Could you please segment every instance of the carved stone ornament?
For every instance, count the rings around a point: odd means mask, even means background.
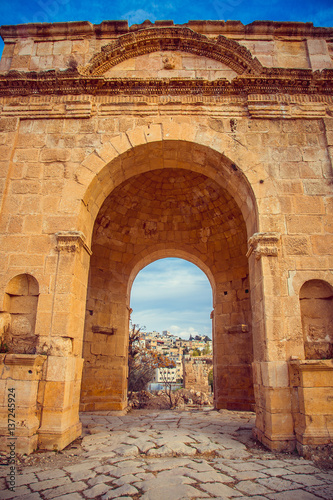
[[[276,257],[278,254],[278,250],[277,246],[280,238],[280,233],[272,232],[265,232],[263,233],[255,233],[248,241],[249,249],[246,255],[249,258],[252,253],[254,254],[258,261],[262,256],[272,256]]]
[[[249,332],[249,328],[248,325],[243,324],[239,324],[239,325],[230,326],[225,328],[226,333],[231,334],[236,333],[247,333]]]
[[[92,327],[92,332],[95,333],[103,334],[108,335],[115,335],[117,330],[116,328],[112,327],[107,327],[95,325],[95,326]]]
[[[169,56],[166,56],[162,58],[163,68],[167,70],[171,70],[175,68],[175,61],[173,57]]]
[[[79,72],[84,75],[102,75],[111,68],[125,60],[154,52],[162,51],[174,51],[185,52],[213,59],[225,64],[239,74],[251,74],[257,75],[261,73],[263,68],[257,58],[253,58],[249,50],[235,41],[227,38],[221,35],[216,39],[211,39],[186,27],[164,27],[162,28],[153,28],[143,29],[136,32],[125,34],[109,44],[103,47],[100,53],[96,54],[91,60],[86,67],[79,67]]]
[[[250,106],[253,105],[253,95],[257,95],[286,96],[310,96],[312,102],[321,102],[326,98],[331,104],[333,89],[333,69],[312,72],[310,69],[299,69],[263,68],[263,74],[255,76],[244,74],[237,77],[230,82],[225,78],[214,80],[183,78],[107,78],[103,76],[83,76],[74,70],[53,70],[37,72],[25,72],[13,70],[0,75],[0,96],[20,97],[27,96],[47,95],[66,96],[71,95],[102,96],[199,96],[210,96],[215,98],[222,96],[236,96],[240,99],[250,95]],[[87,113],[86,109],[80,110],[74,109],[80,116]],[[278,99],[275,98],[278,109],[282,109]],[[70,115],[73,110],[63,109]]]
[[[56,233],[57,244],[56,249],[59,252],[65,252],[74,253],[82,247],[89,255],[93,254],[87,245],[85,241],[85,237],[83,233],[79,231],[64,231]]]

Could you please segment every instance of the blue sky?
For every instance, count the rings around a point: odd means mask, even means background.
[[[49,22],[76,21],[85,20],[97,24],[105,20],[114,20],[127,19],[130,25],[142,22],[147,19],[152,20],[171,19],[179,25],[190,20],[204,19],[209,20],[239,20],[245,25],[257,20],[313,22],[315,26],[333,26],[333,0],[281,0],[211,0],[185,0],[181,2],[174,0],[159,2],[152,0],[141,2],[134,0],[107,1],[103,0],[90,1],[86,0],[2,0],[0,7],[0,25]],[[175,334],[187,337],[189,333],[198,333],[211,334],[211,321],[209,317],[212,306],[211,288],[208,280],[202,272],[192,264],[177,259],[166,259],[156,262],[140,272],[135,281],[133,287],[131,306],[134,310],[132,317],[134,322],[146,326],[150,330],[169,330]],[[0,40],[0,54],[4,45]]]
[[[133,284],[131,296],[132,322],[141,326],[146,326],[148,331],[159,331],[168,330],[172,333],[183,338],[188,338],[190,334],[194,335],[201,334],[208,335],[211,339],[211,325],[210,314],[212,310],[212,290],[207,276],[197,267],[191,263],[181,259],[166,258],[156,261],[139,272]]]

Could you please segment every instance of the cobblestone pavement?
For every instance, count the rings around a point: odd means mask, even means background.
[[[254,424],[254,414],[249,412],[209,411],[135,411],[123,416],[87,413],[82,414],[83,438],[81,445],[77,442],[60,453],[44,452],[24,458],[18,463],[15,492],[9,490],[6,482],[7,468],[2,465],[0,483],[0,499],[20,498],[24,500],[55,499],[59,500],[100,499],[104,500],[116,498],[154,500],[201,499],[207,498],[230,499],[264,499],[289,500],[333,499],[333,471],[319,468],[309,461],[292,454],[274,454],[256,445],[251,436],[251,430]]]

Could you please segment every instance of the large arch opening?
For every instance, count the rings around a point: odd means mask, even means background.
[[[118,175],[125,177],[106,197],[97,214],[92,235],[92,252],[88,291],[83,355],[85,363],[82,381],[81,410],[112,410],[123,409],[127,403],[127,354],[131,287],[137,273],[150,262],[166,257],[181,257],[199,266],[209,278],[213,293],[213,322],[215,408],[248,409],[253,407],[253,387],[251,365],[253,357],[249,275],[247,252],[247,225],[252,231],[256,218],[256,213],[245,208],[253,205],[253,199],[245,194],[249,186],[241,180],[241,174],[236,167],[220,155],[196,149],[200,164],[192,162],[193,157],[186,148],[179,158],[184,143],[171,142],[164,148],[157,143],[134,149],[125,161],[121,173],[116,168],[114,179]],[[229,192],[239,186],[237,197],[243,200],[242,204]],[[124,175],[124,168],[128,168],[132,165],[132,176]],[[219,167],[223,161],[226,172],[225,178]],[[232,174],[235,178],[235,185],[230,190]]]

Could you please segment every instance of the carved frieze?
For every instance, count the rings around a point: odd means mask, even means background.
[[[256,233],[251,236],[248,241],[249,247],[247,254],[248,258],[253,254],[258,261],[262,256],[272,256],[276,257],[278,254],[278,243],[280,239],[280,233],[272,232],[265,232],[261,233]]]
[[[18,97],[25,96],[49,95],[66,96],[72,95],[105,96],[119,95],[126,96],[207,96],[211,97],[230,96],[237,96],[242,97],[252,95],[307,95],[312,96],[319,101],[333,95],[333,70],[327,70],[313,73],[309,70],[283,70],[281,74],[273,69],[267,70],[263,75],[249,77],[241,74],[230,82],[226,79],[211,80],[184,78],[158,78],[154,79],[134,78],[110,78],[91,76],[83,76],[73,70],[69,71],[24,72],[12,71],[0,75],[0,96]],[[68,104],[68,112],[77,113],[87,113],[87,109],[79,109],[73,104]],[[294,75],[299,71],[298,78]]]

